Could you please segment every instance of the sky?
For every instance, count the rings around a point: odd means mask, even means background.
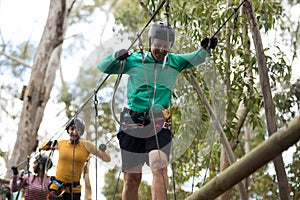
[[[48,13],[49,0],[0,0],[0,26],[4,40],[8,41],[9,40],[14,43],[17,44],[30,38],[31,41],[39,42]],[[94,19],[92,25],[81,25],[74,29],[69,30],[67,37],[74,34],[83,34],[91,39],[84,45],[88,48],[77,53],[81,56],[74,56],[70,58],[63,57],[62,66],[64,77],[66,81],[73,81],[77,76],[78,70],[99,43],[99,37],[101,29],[103,25],[105,15],[103,13],[99,13]],[[53,133],[57,133],[66,121],[66,118],[62,116],[57,117],[56,111],[64,109],[64,107],[56,104],[52,99],[46,107],[44,119],[39,130],[42,132],[49,133],[48,137]],[[5,141],[14,141],[16,136],[13,134],[7,134],[2,138],[1,145],[1,149],[5,151],[12,148],[12,144],[2,142]],[[300,73],[299,60],[297,60],[293,67],[293,81],[300,77]],[[103,41],[109,40],[112,34],[111,30],[113,22],[113,19],[109,19],[111,20],[105,32]],[[5,123],[11,124],[10,128],[5,130],[12,133],[16,133],[15,121],[12,120]],[[265,42],[265,46],[272,46],[274,36],[270,32]],[[104,185],[102,180],[104,173],[98,173],[100,174],[98,183],[100,188]],[[300,9],[300,6],[290,11],[295,13],[293,17],[298,18],[300,13],[296,11]],[[28,74],[27,80],[12,80],[15,81],[19,81],[21,85],[26,85],[30,76]],[[15,103],[16,109],[21,109],[23,105],[21,101]],[[11,81],[9,80],[5,80],[5,77],[1,77],[0,84],[1,85],[3,81]],[[55,96],[58,92],[55,88],[51,96]],[[6,172],[1,168],[0,173],[0,177]],[[67,139],[67,135],[63,134],[61,139]],[[96,174],[93,167],[91,169],[91,174]],[[108,169],[112,166],[105,166],[104,170]],[[49,173],[56,173],[53,168]],[[92,161],[91,166],[95,165],[95,161]],[[49,125],[48,121],[52,121],[52,125]],[[0,167],[3,166],[3,162],[0,162]],[[289,51],[288,46],[285,51]],[[145,174],[146,178],[150,174]],[[97,195],[101,195],[99,191]],[[57,126],[52,126],[53,123]]]
[[[41,37],[42,32],[47,18],[50,0],[0,0],[0,27],[5,41],[10,41],[15,44],[28,40],[30,37],[30,41],[38,43]],[[73,29],[68,30],[68,35],[82,34],[91,39],[85,43],[86,47],[86,51],[77,52],[77,55],[70,58],[63,57],[62,62],[62,68],[65,81],[72,82],[77,77],[78,71],[81,66],[99,43],[99,37],[101,29],[104,25],[105,17],[104,13],[98,13],[94,18],[92,26],[81,25],[77,30]],[[51,137],[54,133],[61,132],[63,126],[67,120],[64,116],[57,116],[57,110],[63,110],[64,107],[55,103],[55,101],[50,99],[46,107],[44,118],[40,128],[39,133],[48,133],[44,139]],[[10,128],[5,128],[6,132],[11,134],[6,134],[1,138],[0,145],[2,151],[12,150],[14,141],[15,141],[17,128],[15,120],[8,120],[4,123]],[[105,172],[112,167],[101,163],[103,162],[97,159],[98,171],[98,179],[97,183],[99,188],[101,189],[104,184],[103,180]],[[95,188],[96,184],[95,175],[95,164],[96,160],[93,156],[91,159],[90,170],[93,194],[95,200]],[[26,85],[29,79],[30,75],[29,73],[24,80],[11,80],[4,76],[1,76],[0,85],[4,82],[12,81],[19,82],[19,85]],[[1,158],[0,163],[0,178],[6,173],[4,162]],[[17,99],[14,105],[15,110],[21,110],[22,106],[22,102]],[[107,33],[104,34],[104,40],[110,37],[111,28],[109,24],[107,29]],[[54,175],[55,173],[55,166],[49,170],[48,175]],[[105,199],[100,190],[97,193],[99,199]],[[58,92],[54,86],[51,96],[55,96]],[[60,139],[68,139],[68,135],[63,133]],[[55,165],[57,158],[57,153],[55,153],[53,159]],[[0,122],[0,127],[5,125]],[[8,143],[7,141],[12,141],[12,143]],[[19,91],[21,92],[21,87]]]

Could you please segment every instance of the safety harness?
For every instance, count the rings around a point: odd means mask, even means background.
[[[148,138],[152,136],[156,133],[155,130],[168,129],[166,130],[171,130],[171,122],[170,109],[165,109],[160,112],[157,112],[153,113],[154,118],[152,118],[152,116],[150,112],[136,112],[128,108],[124,107],[124,108],[120,115],[121,129],[121,130],[126,132],[127,133],[132,134],[138,137]],[[154,128],[155,125],[155,129]]]
[[[50,196],[61,197],[62,197],[64,193],[65,193],[68,188],[70,194],[71,192],[72,194],[74,188],[80,185],[80,182],[67,183],[56,179],[57,178],[53,178],[51,182],[48,187],[49,191],[50,191],[49,194]],[[58,189],[51,189],[51,187],[54,183],[55,186],[54,187]]]

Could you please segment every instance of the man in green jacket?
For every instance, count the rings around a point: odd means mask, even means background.
[[[210,50],[215,48],[217,44],[217,38],[206,38],[201,41],[201,47],[196,51],[185,54],[174,54],[169,52],[175,41],[175,31],[170,25],[162,21],[158,21],[151,26],[148,34],[150,46],[150,51],[135,52],[131,53],[124,49],[122,49],[113,54],[107,55],[97,66],[100,71],[109,74],[128,74],[127,93],[128,108],[124,108],[120,118],[120,129],[118,136],[122,159],[122,169],[124,173],[124,184],[122,196],[123,200],[138,200],[138,189],[141,182],[142,174],[142,167],[145,162],[150,166],[153,177],[151,191],[153,200],[165,200],[167,195],[168,181],[167,169],[172,137],[171,133],[170,98],[178,75],[182,70],[191,68],[204,62]]]

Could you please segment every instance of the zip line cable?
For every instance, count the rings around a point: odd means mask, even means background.
[[[218,33],[226,24],[237,12],[239,9],[247,0],[243,0],[238,6],[238,7],[235,8],[234,11],[225,21],[212,36],[213,37],[215,37]]]
[[[215,31],[213,35],[210,38],[210,39],[216,36],[220,31],[232,17],[236,14],[239,9],[247,0],[243,0],[234,11],[217,30],[218,31]],[[196,54],[191,58],[189,62],[191,62],[196,56],[198,54],[204,49],[200,48]],[[183,69],[187,66],[188,62],[187,62],[182,69]],[[211,40],[209,40],[208,47],[210,47],[210,44]],[[209,51],[210,51],[210,49],[206,50]]]

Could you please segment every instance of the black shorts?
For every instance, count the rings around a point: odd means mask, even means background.
[[[144,164],[146,162],[149,166],[149,159],[148,155],[150,151],[157,149],[161,150],[162,151],[167,154],[168,158],[169,157],[171,145],[172,138],[171,131],[167,129],[161,129],[157,134],[147,138],[135,137],[121,130],[120,130],[118,134],[119,144],[121,149],[122,163],[122,169],[123,171],[127,169],[129,169],[136,166],[140,164]],[[157,143],[156,138],[157,138],[159,146],[157,148]]]

